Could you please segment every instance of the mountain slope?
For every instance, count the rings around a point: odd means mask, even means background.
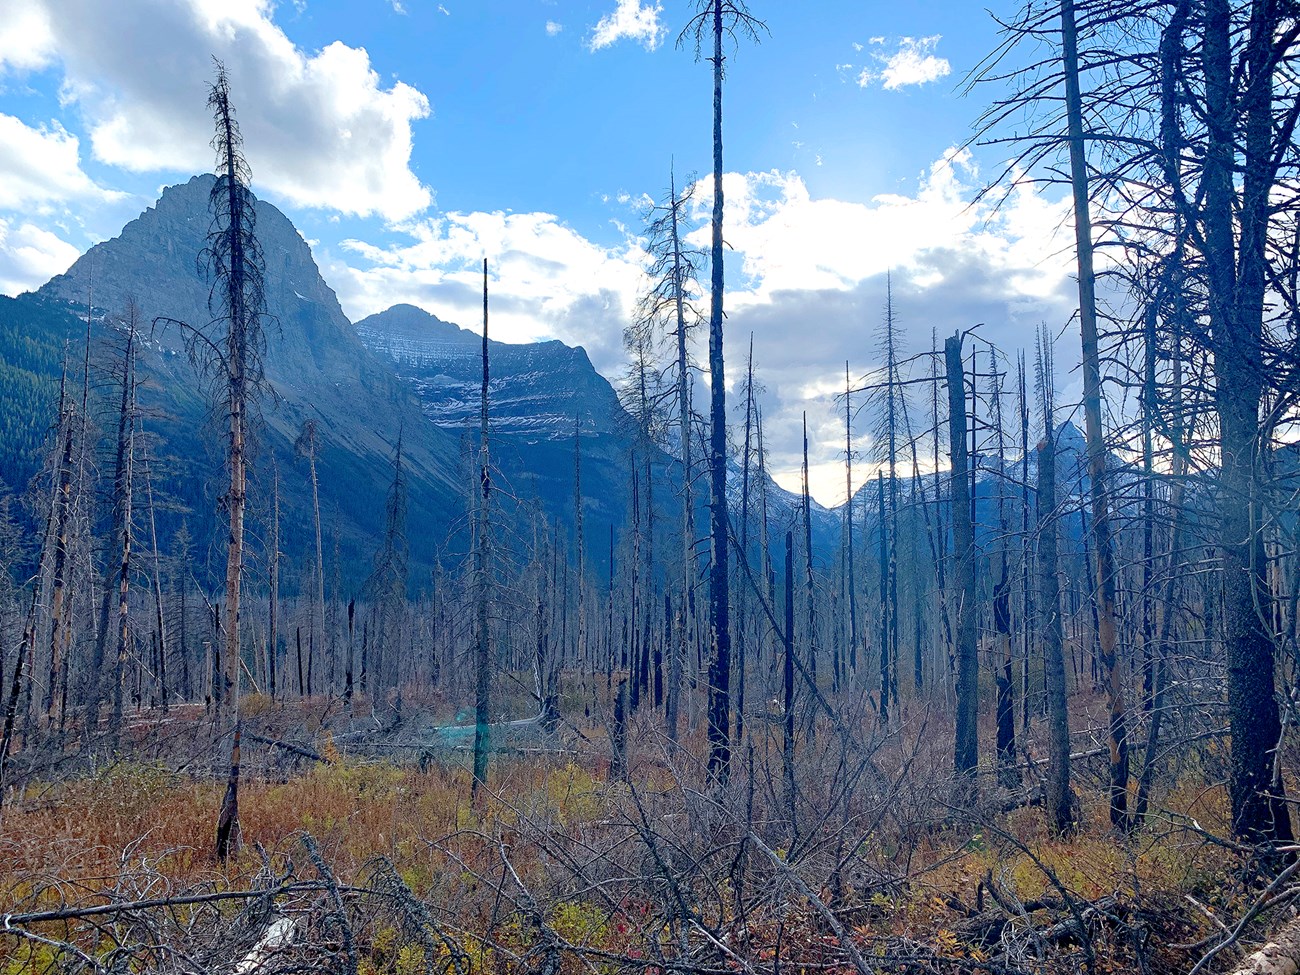
[[[595,370],[584,350],[553,341],[516,345],[489,339],[491,425],[494,455],[522,499],[539,498],[547,511],[562,523],[572,525],[575,421],[581,436],[584,511],[593,555],[602,563],[608,558],[598,549],[608,525],[624,526],[629,518],[631,485],[628,468],[635,443],[635,425],[608,381]],[[482,372],[480,335],[444,321],[413,305],[398,305],[356,323],[357,334],[373,352],[387,359],[416,393],[426,417],[449,431],[477,430]],[[679,519],[680,465],[658,447],[651,449],[655,471],[654,503],[660,528],[675,528]],[[782,526],[795,521],[800,500],[769,480],[770,525]],[[812,512],[814,545],[826,551],[839,541],[839,518],[815,503]],[[741,470],[734,458],[730,466],[729,494],[737,519],[740,510]],[[699,525],[706,524],[707,485],[702,480],[696,489]]]
[[[633,425],[610,384],[595,370],[583,349],[570,347],[558,341],[514,345],[489,339],[489,408],[492,456],[502,475],[508,494],[520,502],[539,501],[553,520],[572,527],[575,465],[575,432],[579,439],[585,520],[594,557],[599,539],[611,525],[621,527],[627,519],[629,502],[627,468],[633,445]],[[482,336],[441,320],[412,305],[398,305],[356,323],[357,335],[373,353],[386,359],[419,400],[424,415],[439,428],[470,443],[477,444],[482,374]],[[654,463],[666,466],[667,458],[655,450]]]
[[[254,460],[254,507],[266,515],[275,468],[281,480],[283,550],[293,557],[306,550],[311,514],[305,462],[295,457],[292,445],[304,422],[312,418],[318,423],[321,505],[327,539],[337,531],[344,574],[363,578],[382,530],[383,502],[391,476],[394,445],[400,429],[409,487],[409,517],[413,561],[427,564],[463,509],[457,440],[423,418],[409,390],[357,338],[334,293],[322,279],[307,244],[282,212],[264,201],[256,201],[257,232],[265,257],[266,330],[265,371],[271,394],[263,399],[262,451]],[[89,303],[103,323],[121,314],[134,298],[145,330],[157,315],[181,320],[199,328],[209,328],[209,277],[199,260],[210,225],[208,198],[215,177],[199,176],[165,190],[157,203],[128,224],[118,237],[94,246],[67,271],[41,288],[38,297],[81,311]],[[143,404],[159,416],[149,427],[162,435],[179,468],[178,476],[204,480],[209,508],[215,506],[221,486],[218,425],[203,422],[211,408],[199,393],[202,383],[184,351],[184,329],[172,324],[152,333],[140,365],[148,380]],[[190,498],[197,519],[206,520],[198,499]]]

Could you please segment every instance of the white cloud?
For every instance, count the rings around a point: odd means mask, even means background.
[[[618,0],[617,7],[614,12],[604,15],[592,30],[587,46],[593,52],[611,45],[622,39],[637,41],[649,52],[660,46],[667,28],[660,24],[659,17],[663,9],[658,2],[642,5],[641,0]]]
[[[13,295],[39,287],[52,277],[66,270],[80,255],[78,249],[51,232],[28,223],[16,225],[0,217],[0,293]]]
[[[39,129],[30,127],[17,118],[0,113],[0,210],[38,209],[73,200],[105,202],[121,198],[122,194],[100,188],[81,168],[78,138],[68,133],[57,121]]]
[[[474,327],[481,316],[481,260],[485,255],[490,262],[492,331],[495,337],[515,343],[555,337],[586,348],[597,368],[612,376],[622,365],[621,335],[643,281],[643,255],[636,240],[611,249],[594,244],[553,215],[545,213],[452,213],[402,226],[411,241],[382,247],[355,240],[343,242],[344,260],[326,260],[325,273],[353,321],[402,301],[416,304],[446,320]]]
[[[430,205],[432,195],[410,168],[412,124],[430,113],[425,95],[401,81],[385,89],[366,52],[335,41],[313,55],[296,47],[272,20],[274,0],[241,0],[218,4],[195,0],[116,0],[19,0],[24,18],[49,27],[48,59],[60,61],[64,72],[61,98],[81,108],[95,159],[133,171],[196,172],[212,167],[211,124],[204,106],[207,85],[213,74],[209,53],[225,61],[257,191],[275,193],[295,205],[358,215],[378,214],[392,220],[411,216]],[[6,42],[0,34],[0,57],[19,65]],[[139,50],[166,52],[140,58]]]
[[[799,484],[800,415],[809,413],[813,493],[824,504],[843,500],[843,470],[836,461],[843,442],[842,412],[831,396],[843,386],[843,362],[850,359],[855,379],[877,365],[875,331],[883,316],[886,275],[892,273],[895,310],[907,356],[929,349],[931,327],[942,337],[980,321],[988,323],[982,333],[1008,351],[1029,346],[1038,321],[1064,323],[1074,311],[1068,198],[1046,199],[1026,183],[1013,188],[1001,209],[972,202],[980,182],[969,152],[949,150],[922,175],[914,192],[882,194],[863,204],[814,197],[797,172],[726,173],[725,235],[730,246],[727,283],[728,345],[736,351],[752,331],[758,372],[768,391],[763,398],[773,474],[786,486]],[[697,246],[707,246],[712,181],[706,178],[696,189],[695,226],[689,238]],[[734,350],[728,364],[729,383],[737,382],[744,361]],[[866,450],[867,418],[857,425]],[[925,425],[919,413],[914,419],[918,429]]]
[[[724,175],[725,210],[724,223],[728,244],[739,258],[745,282],[737,301],[768,300],[775,291],[845,288],[892,267],[922,268],[927,252],[949,246],[1015,267],[1015,285],[1022,293],[1039,294],[1053,290],[1063,266],[1053,262],[1038,266],[1044,252],[1011,253],[1023,239],[1031,239],[1036,249],[1065,215],[1061,206],[1049,206],[1028,190],[1017,191],[1007,209],[986,227],[989,209],[970,205],[978,182],[970,152],[950,150],[924,174],[914,195],[880,194],[866,204],[812,198],[802,177],[795,172],[731,173]],[[711,177],[700,181],[695,195],[696,218],[701,222],[690,238],[698,247],[707,245],[708,230],[705,221],[712,204]]]
[[[905,37],[901,39],[898,50],[888,55],[878,54],[874,56],[880,67],[876,68],[868,67],[863,69],[857,80],[860,87],[867,87],[879,81],[885,90],[898,90],[906,86],[927,84],[951,74],[951,66],[947,59],[936,56],[933,52],[941,38],[941,34],[919,38]],[[871,38],[872,44],[883,44],[885,38]]]
[[[563,31],[563,25],[555,21],[548,20],[545,25],[545,29],[548,36],[556,36]]]
[[[980,181],[969,152],[950,150],[923,173],[913,191],[880,195],[863,204],[814,197],[797,172],[726,173],[727,300],[728,378],[733,391],[743,365],[742,345],[753,332],[773,473],[787,485],[798,483],[801,414],[808,412],[815,497],[831,505],[843,500],[842,415],[832,396],[843,384],[843,362],[849,358],[855,379],[875,366],[874,331],[882,316],[886,274],[892,272],[895,308],[908,356],[929,348],[931,326],[944,336],[983,320],[985,335],[1009,351],[1030,344],[1038,321],[1065,322],[1074,310],[1068,198],[1046,199],[1026,183],[1013,188],[1000,210],[972,202]],[[492,334],[512,342],[552,338],[583,345],[604,375],[615,376],[625,365],[620,337],[644,280],[642,243],[629,237],[616,247],[599,246],[550,213],[451,213],[402,225],[407,241],[378,245],[352,239],[338,253],[321,255],[325,274],[354,320],[403,300],[473,328],[481,315],[480,260],[487,254],[491,263]],[[707,243],[711,179],[697,186],[690,241]],[[870,450],[865,416],[857,425],[860,450]],[[919,429],[926,424],[920,411],[912,419]],[[620,207],[616,193],[606,203]]]
[[[6,0],[4,15],[0,17],[0,73],[9,70],[36,70],[47,66],[54,57],[54,39],[51,29],[49,13],[43,0]]]
[[[388,0],[394,12],[400,15],[406,15],[407,11],[404,6],[401,0]]]

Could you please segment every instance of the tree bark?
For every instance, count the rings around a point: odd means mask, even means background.
[[[490,525],[489,509],[491,484],[488,441],[489,365],[488,320],[488,265],[485,257],[483,261],[483,312],[479,471],[474,566],[476,594],[475,669],[475,728],[471,793],[472,802],[478,803],[481,794],[480,787],[485,786],[490,746],[490,722],[491,656],[489,625],[489,605],[488,552]]]
[[[956,589],[956,616],[955,639],[957,660],[955,769],[958,774],[973,775],[978,765],[977,721],[978,717],[978,663],[975,622],[976,604],[975,563],[976,552],[971,514],[971,499],[967,468],[965,383],[960,334],[946,340],[945,351],[949,404],[949,435],[951,466],[950,489],[953,530],[952,575]]]
[[[1110,819],[1114,828],[1127,829],[1129,764],[1126,711],[1118,646],[1116,591],[1106,451],[1101,422],[1102,399],[1088,177],[1085,154],[1074,0],[1063,0],[1061,11],[1063,63],[1075,227],[1084,387],[1084,406],[1095,562],[1100,661],[1105,672],[1109,715],[1110,786],[1109,791]]]
[[[1293,834],[1281,782],[1275,780],[1273,756],[1282,732],[1275,694],[1274,646],[1266,625],[1272,599],[1265,577],[1265,553],[1259,501],[1258,464],[1261,458],[1260,411],[1264,381],[1261,343],[1269,206],[1272,123],[1271,47],[1279,13],[1272,0],[1253,0],[1245,60],[1251,85],[1234,107],[1230,12],[1227,0],[1205,0],[1203,53],[1208,139],[1205,158],[1205,251],[1222,461],[1220,484],[1223,621],[1228,663],[1228,705],[1232,739],[1229,786],[1234,834],[1246,840],[1290,842]],[[1239,123],[1245,138],[1241,198],[1234,185]],[[1234,215],[1238,217],[1240,240],[1234,248]]]
[[[1050,417],[1045,424],[1044,436],[1037,449],[1038,474],[1036,499],[1039,546],[1038,552],[1040,633],[1047,691],[1049,757],[1045,790],[1047,810],[1052,829],[1058,836],[1072,831],[1075,825],[1074,806],[1070,790],[1069,732],[1057,548],[1058,534],[1056,511],[1056,455],[1055,432]]]
[[[711,551],[709,611],[711,655],[709,666],[708,737],[710,747],[708,767],[711,780],[724,785],[729,776],[731,751],[730,711],[731,655],[726,483],[727,477],[725,372],[723,351],[724,291],[722,96],[723,88],[723,5],[721,0],[714,0],[712,12],[713,30],[713,179],[714,193],[711,235],[711,296],[709,346],[711,410],[710,419],[710,524]]]

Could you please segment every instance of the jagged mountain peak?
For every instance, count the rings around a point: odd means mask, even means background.
[[[273,461],[284,491],[285,532],[301,528],[311,496],[303,496],[294,444],[305,420],[318,424],[321,509],[331,511],[352,571],[364,574],[377,536],[397,430],[403,429],[412,521],[438,540],[459,515],[461,487],[458,440],[424,420],[415,399],[389,366],[361,343],[312,256],[310,246],[286,215],[264,200],[255,200],[256,231],[265,262],[264,372],[273,394],[262,398],[261,456],[256,469],[254,506],[267,503]],[[160,315],[215,334],[209,302],[212,283],[203,255],[212,223],[209,196],[216,177],[201,175],[169,188],[115,237],[94,246],[66,271],[49,282],[31,299],[59,303],[78,311],[91,304],[97,319],[121,314],[130,299],[136,302],[144,328]],[[153,409],[161,419],[150,425],[175,457],[189,493],[199,481],[210,495],[219,491],[218,437],[202,430],[213,409],[198,393],[204,384],[182,351],[186,329],[172,324],[147,346],[140,363]],[[428,559],[433,544],[413,547],[413,558]],[[194,527],[212,532],[212,523]]]
[[[110,313],[119,313],[134,299],[145,322],[164,315],[203,329],[213,317],[209,305],[211,279],[203,257],[212,223],[209,198],[216,177],[204,174],[165,188],[158,200],[125,226],[118,236],[93,246],[66,271],[39,289],[42,295],[83,307],[88,303]],[[334,291],[324,282],[308,244],[286,215],[269,203],[255,198],[256,230],[266,263],[265,286],[269,345],[286,342],[286,352],[301,352],[303,345],[318,350],[342,338],[349,325]],[[167,340],[175,347],[181,338],[173,331]],[[274,369],[277,356],[268,358],[268,369]]]

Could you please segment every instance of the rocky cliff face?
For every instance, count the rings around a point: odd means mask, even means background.
[[[539,502],[552,520],[571,527],[574,517],[575,453],[580,452],[584,517],[589,529],[590,556],[596,560],[609,527],[625,524],[630,504],[628,469],[632,455],[632,425],[611,385],[594,369],[584,350],[555,341],[516,345],[489,339],[489,407],[492,456],[506,487],[505,496],[523,504]],[[441,320],[412,305],[398,305],[356,323],[356,334],[374,354],[386,360],[417,398],[425,417],[447,434],[460,437],[466,444],[477,444],[482,376],[482,336]],[[655,464],[668,480],[668,458],[653,450]]]
[[[595,371],[583,348],[572,348],[558,341],[526,344],[506,344],[489,338],[490,381],[489,392],[493,432],[534,442],[545,440],[573,441],[575,419],[584,435],[628,433],[630,423],[609,383]],[[399,375],[415,389],[425,415],[441,427],[460,430],[477,423],[481,381],[481,336],[443,321],[414,306],[401,304],[356,323],[357,336],[371,351],[388,360]]]
[[[481,337],[409,305],[398,305],[352,326],[317,268],[306,241],[277,208],[258,200],[256,229],[266,261],[265,372],[270,389],[262,404],[261,449],[254,461],[251,517],[255,532],[264,528],[278,476],[284,552],[295,560],[314,547],[306,464],[292,446],[305,420],[318,422],[321,501],[327,537],[337,536],[343,572],[353,584],[364,578],[383,531],[383,512],[396,440],[401,434],[407,475],[412,573],[416,578],[448,544],[449,533],[462,529],[478,427]],[[218,335],[208,304],[211,282],[201,256],[211,224],[208,199],[215,177],[201,176],[165,190],[157,203],[23,302],[83,314],[89,304],[101,336],[121,335],[117,320],[133,300],[146,338],[140,366],[150,431],[160,438],[156,475],[175,491],[173,523],[185,516],[202,548],[220,551],[219,499],[223,488],[220,412],[203,393],[204,383],[187,356],[182,326],[149,327],[160,315]],[[596,372],[584,351],[556,341],[517,345],[490,341],[492,457],[500,472],[500,499],[521,538],[536,503],[566,534],[573,527],[575,453],[581,453],[583,507],[591,565],[606,564],[609,530],[622,531],[632,510],[631,464],[644,468],[647,450],[634,450],[633,425],[608,381]],[[640,506],[654,502],[657,531],[674,529],[681,472],[667,453],[649,448],[656,483]],[[816,507],[813,534],[830,545],[838,536],[838,518]],[[773,517],[785,524],[798,500],[769,483]],[[48,361],[57,363],[64,339],[77,337],[77,322],[68,314]]]
[[[303,542],[294,536],[311,523],[310,494],[304,490],[305,464],[291,447],[306,419],[318,422],[321,501],[327,534],[339,531],[342,557],[363,575],[376,543],[398,430],[402,430],[408,480],[413,559],[418,563],[429,557],[464,510],[458,439],[425,420],[413,396],[387,363],[363,346],[316,265],[307,244],[285,215],[265,201],[256,201],[256,231],[264,253],[266,306],[264,367],[270,394],[262,398],[262,456],[255,458],[254,506],[268,507],[274,468],[280,476],[286,551],[296,554]],[[140,368],[148,378],[145,404],[161,418],[150,426],[165,438],[165,450],[176,455],[177,476],[203,477],[212,503],[220,495],[220,434],[209,421],[212,406],[201,394],[203,384],[184,351],[184,330],[175,324],[151,330],[153,319],[162,315],[217,334],[208,305],[211,282],[202,258],[211,222],[208,199],[215,177],[202,175],[165,190],[158,202],[124,227],[120,236],[98,244],[38,292],[41,299],[62,301],[80,312],[90,302],[107,332],[133,299],[145,332],[152,332]]]
[[[631,503],[629,469],[634,451],[634,424],[609,382],[594,369],[584,350],[555,341],[515,345],[489,339],[491,431],[507,475],[536,492],[549,509],[563,520],[571,520],[575,423],[581,438],[585,509],[598,523],[622,524]],[[397,305],[357,323],[357,334],[373,352],[387,359],[414,391],[427,417],[448,431],[477,430],[482,372],[481,336],[410,305]],[[668,455],[654,448],[652,464],[661,474],[654,494],[658,517],[675,525],[681,472]],[[775,523],[786,524],[799,509],[799,498],[768,481],[769,514]],[[839,518],[814,502],[812,516],[815,544],[828,547],[838,540]],[[729,481],[730,501],[738,513],[741,505],[741,469],[733,460]],[[702,483],[696,489],[697,502],[705,504],[707,489]],[[705,455],[702,443],[696,450],[697,459]]]

